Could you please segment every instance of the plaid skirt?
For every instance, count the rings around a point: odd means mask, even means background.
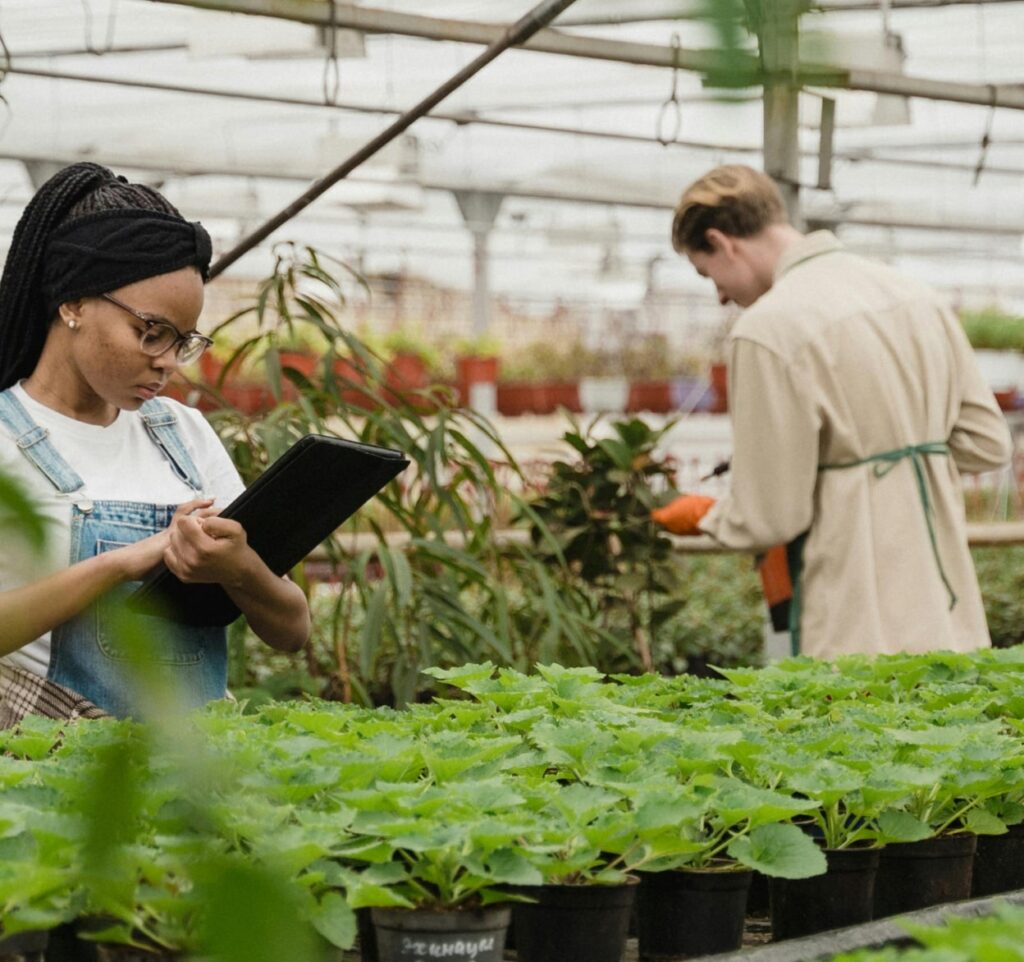
[[[54,719],[71,721],[80,718],[98,718],[109,717],[107,713],[90,701],[72,690],[33,673],[0,663],[0,729],[10,728],[20,723],[26,715],[32,714]]]

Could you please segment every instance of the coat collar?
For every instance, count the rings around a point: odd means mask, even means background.
[[[787,248],[779,259],[773,271],[773,281],[777,282],[780,278],[797,265],[817,256],[842,249],[842,245],[831,231],[823,230],[817,230],[804,236]]]

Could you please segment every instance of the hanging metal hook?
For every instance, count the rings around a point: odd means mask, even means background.
[[[330,19],[328,29],[329,35],[323,73],[323,93],[325,104],[331,106],[337,105],[340,88],[340,74],[337,49],[337,8],[335,0],[330,1]]]
[[[656,134],[658,140],[663,146],[667,146],[677,141],[681,132],[682,124],[682,113],[678,90],[680,72],[681,41],[678,33],[673,33],[671,41],[673,56],[673,66],[671,92],[667,100],[663,104],[658,115]]]
[[[87,52],[96,55],[101,55],[111,52],[114,46],[114,37],[117,20],[119,0],[110,0],[107,12],[106,35],[102,47],[98,47],[93,41],[94,28],[93,19],[93,13],[90,0],[81,0],[84,19],[83,25],[84,29],[84,47]]]
[[[998,91],[996,85],[990,83],[989,88],[991,104],[985,130],[980,143],[980,153],[974,172],[972,186],[977,186],[987,161],[988,150],[991,143],[991,133],[995,114],[998,103]]]

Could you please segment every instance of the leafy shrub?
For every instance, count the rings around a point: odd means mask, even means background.
[[[990,307],[979,311],[965,311],[961,313],[961,320],[969,341],[974,348],[981,349],[1024,351],[1024,317],[1008,314],[995,307]]]

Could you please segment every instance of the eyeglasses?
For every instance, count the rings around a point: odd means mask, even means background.
[[[145,325],[145,329],[141,332],[139,344],[142,351],[149,356],[159,356],[174,347],[176,360],[181,364],[188,364],[198,359],[214,342],[209,337],[193,332],[182,334],[170,323],[152,318],[125,304],[110,294],[105,293],[98,296],[129,313]]]

